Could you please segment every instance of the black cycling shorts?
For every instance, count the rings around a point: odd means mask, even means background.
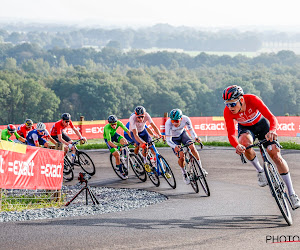
[[[265,135],[268,133],[270,128],[269,121],[263,117],[262,117],[259,122],[251,126],[244,126],[240,124],[238,124],[238,137],[242,136],[240,135],[246,133],[247,133],[251,135],[253,139],[253,143],[254,142],[256,138],[260,141],[265,139]],[[274,140],[273,142],[268,141],[262,145],[266,148],[270,145],[275,144]]]
[[[63,132],[62,133],[62,138],[67,142],[71,141],[71,138],[68,136]],[[51,136],[52,138],[58,142],[61,142],[58,140],[58,136],[57,135],[55,136]]]

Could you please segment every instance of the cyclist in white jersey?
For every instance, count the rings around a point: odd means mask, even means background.
[[[193,140],[197,142],[201,142],[200,138],[198,137],[193,128],[190,118],[187,116],[183,115],[181,109],[173,109],[170,113],[170,117],[165,124],[165,130],[166,140],[168,144],[172,149],[176,156],[179,157],[178,163],[181,168],[183,179],[186,184],[191,183],[187,175],[184,167],[185,163],[185,157],[183,151],[180,151],[181,147],[181,144],[185,145],[193,141]],[[200,166],[202,167],[200,159],[198,152],[193,144],[188,147],[191,149],[192,153],[196,158]],[[186,126],[192,137],[192,140],[185,129]],[[203,171],[206,176],[207,172],[202,168]]]
[[[147,121],[150,125],[151,125],[156,134],[161,138],[165,138],[161,134],[159,130],[153,121],[151,117],[146,111],[146,109],[142,106],[137,106],[135,109],[135,113],[130,116],[129,121],[129,130],[131,133],[131,137],[136,144],[137,146],[135,150],[136,155],[138,152],[139,146],[144,149],[142,153],[144,160],[144,164],[146,164],[147,143],[151,143],[151,137],[147,131],[146,127],[145,126]]]

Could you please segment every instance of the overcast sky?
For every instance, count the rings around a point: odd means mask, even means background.
[[[211,27],[252,25],[263,26],[300,26],[300,20],[299,16],[300,8],[300,0],[4,0],[1,1],[0,14],[1,20],[7,19],[14,20],[26,19],[30,21],[38,22],[41,21],[71,22],[82,25],[89,24],[109,25],[136,26],[146,26],[158,23],[168,23],[175,26]]]

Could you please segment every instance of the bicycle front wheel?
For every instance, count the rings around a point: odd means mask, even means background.
[[[147,176],[144,168],[142,162],[138,159],[140,158],[133,153],[130,153],[129,158],[130,156],[129,162],[130,160],[130,165],[135,174],[141,181],[145,182],[147,180]]]
[[[202,187],[204,191],[207,196],[210,196],[210,191],[207,183],[206,178],[202,170],[202,168],[195,157],[192,154],[191,157],[191,164],[193,164],[196,170],[197,175],[197,179]]]
[[[198,177],[197,176],[197,170],[194,164],[193,165],[191,161],[190,160],[187,167],[188,171],[187,169],[187,174],[190,180],[190,183],[192,187],[196,194],[197,193],[199,192],[199,188],[197,182]]]
[[[285,185],[279,174],[273,165],[269,163],[265,162],[264,165],[264,169],[267,180],[272,194],[275,199],[278,206],[285,220],[290,227],[292,224],[292,218],[291,213],[288,207],[288,203],[287,200],[288,200],[286,191],[283,189],[285,189]]]
[[[64,159],[64,164],[63,175],[63,179],[68,182],[68,181],[72,181],[74,177],[73,168],[73,167],[70,162],[71,161],[68,161],[65,157]]]
[[[78,161],[82,170],[89,174],[89,175],[93,176],[95,174],[96,170],[95,171],[95,166],[92,160],[85,152],[79,151],[78,152]]]
[[[174,189],[176,188],[176,182],[175,177],[168,163],[163,156],[159,155],[158,158],[158,163],[161,170],[162,175],[169,185]]]

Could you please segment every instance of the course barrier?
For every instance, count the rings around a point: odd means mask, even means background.
[[[226,125],[223,117],[190,117],[195,131],[199,136],[227,136]],[[86,121],[74,121],[73,123],[87,139],[96,139],[103,138],[103,129],[107,122],[106,120]],[[279,116],[277,117],[279,124],[279,126],[277,131],[279,136],[284,136],[293,137],[300,136],[300,117],[294,116]],[[164,125],[167,117],[157,117],[152,119],[160,130],[164,133]],[[68,127],[65,131],[72,139],[77,139],[77,137],[71,128]],[[54,123],[45,123],[49,132]],[[128,122],[129,119],[119,119],[125,124]],[[0,128],[1,130],[7,127],[5,125],[1,125]],[[122,134],[123,134],[122,128],[117,131]]]

